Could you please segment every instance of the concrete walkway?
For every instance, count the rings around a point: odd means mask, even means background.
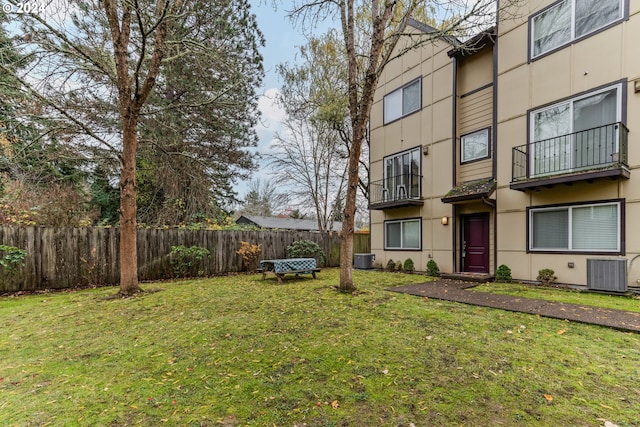
[[[437,299],[526,313],[548,317],[604,326],[627,331],[640,332],[640,313],[572,304],[546,301],[542,300],[471,291],[466,289],[479,285],[477,283],[443,279],[435,281],[411,285],[406,285],[388,289],[390,291]]]

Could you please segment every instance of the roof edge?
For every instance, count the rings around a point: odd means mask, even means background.
[[[434,39],[441,39],[445,41],[454,46],[458,46],[462,43],[455,37],[442,34],[438,29],[432,26],[419,21],[411,17],[406,18],[400,28],[404,28],[408,25],[426,34],[430,34],[435,35]]]
[[[497,34],[495,25],[477,34],[463,43],[447,52],[448,56],[452,58],[455,57],[459,58],[469,56],[487,46],[493,46],[496,40]]]

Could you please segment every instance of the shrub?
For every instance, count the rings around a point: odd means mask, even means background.
[[[255,272],[257,268],[257,263],[262,251],[262,244],[250,244],[249,242],[241,241],[241,245],[240,249],[235,252],[242,256],[246,269],[251,272]]]
[[[177,246],[172,246],[170,256],[174,277],[178,278],[202,276],[204,272],[198,269],[201,261],[211,253],[205,248],[197,246],[192,246],[188,248],[182,245]]]
[[[320,266],[324,265],[326,257],[324,252],[317,243],[309,240],[300,240],[293,243],[287,247],[287,257],[292,258],[315,258]]]
[[[391,259],[389,259],[386,265],[386,270],[389,271],[394,271],[395,269],[395,262]]]
[[[414,263],[412,259],[410,258],[406,259],[403,266],[404,271],[411,272],[413,272],[415,268],[414,267]]]
[[[434,277],[438,277],[440,275],[440,271],[438,266],[436,262],[433,260],[429,260],[426,265],[427,271],[427,275]]]
[[[0,266],[4,269],[8,271],[13,271],[23,264],[24,260],[27,255],[26,251],[12,246],[0,245]]]
[[[98,269],[99,266],[97,256],[97,250],[95,246],[90,251],[88,256],[80,256],[82,276],[85,281],[87,285],[98,285],[100,275]]]
[[[557,278],[553,269],[550,269],[547,268],[539,270],[538,275],[536,280],[540,281],[541,282],[545,285],[549,285],[556,282]]]
[[[501,265],[500,265],[496,271],[495,282],[507,283],[512,281],[512,276],[511,269],[507,266],[503,264]]]
[[[24,225],[39,225],[61,227],[74,227],[90,225],[97,216],[98,211],[90,206],[90,197],[78,189],[76,185],[65,181],[43,183],[43,185],[32,183],[27,180],[14,180],[5,176],[3,180],[4,187],[3,196],[0,200],[0,222],[7,224]]]
[[[395,271],[399,271],[399,272],[403,270],[403,265],[402,261],[397,261],[395,265]]]

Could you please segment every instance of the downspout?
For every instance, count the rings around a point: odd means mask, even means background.
[[[494,209],[496,208],[496,201],[485,197],[483,196],[481,200],[482,200],[482,203]]]
[[[640,254],[639,254],[635,256],[629,261],[627,269],[627,272],[630,273],[633,265],[633,263],[636,259],[640,257]],[[635,282],[636,286],[640,286],[640,279],[636,279]]]
[[[494,253],[493,266],[493,275],[497,270],[496,266],[497,260],[497,208],[496,210],[497,201],[495,200],[489,199],[483,196],[482,199],[482,203],[492,208],[493,214],[494,223],[493,232],[493,249]]]
[[[371,177],[371,122],[369,118],[367,125],[368,156],[367,162],[368,166],[367,185],[367,194],[369,210],[368,226],[369,228],[369,253],[373,253],[372,242],[371,235],[372,237],[372,215],[370,207],[371,205],[370,201],[371,201],[370,189]],[[384,233],[384,224],[383,226],[383,235]],[[384,172],[384,165],[383,170]]]
[[[493,52],[493,92],[492,125],[493,129],[492,136],[493,153],[492,160],[492,176],[497,185],[498,150],[497,147],[498,143],[497,116],[498,107],[497,103],[498,97],[498,27],[499,23],[497,18],[494,28]],[[493,209],[493,250],[494,254],[493,261],[493,269],[494,275],[497,270],[498,262],[498,233],[497,190],[496,188],[496,200],[492,201]],[[497,6],[499,7],[499,0]]]
[[[452,186],[455,187],[457,179],[457,149],[457,85],[457,72],[458,62],[457,55],[453,55],[452,102],[452,180]],[[458,271],[457,264],[457,208],[455,204],[452,204],[452,216],[451,220],[452,228],[452,262],[453,272]]]

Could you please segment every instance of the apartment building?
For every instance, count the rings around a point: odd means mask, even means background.
[[[614,280],[605,286],[638,286],[640,271],[640,107],[640,2],[625,0],[536,0],[524,3],[494,27],[461,44],[455,40],[441,39],[392,61],[381,77],[371,115],[370,194],[372,251],[380,264],[410,258],[421,271],[432,258],[444,273],[494,274],[499,265],[507,264],[516,280],[535,280],[540,269],[552,268],[561,283],[583,284]],[[413,31],[431,32],[429,27],[411,20],[407,26]]]

